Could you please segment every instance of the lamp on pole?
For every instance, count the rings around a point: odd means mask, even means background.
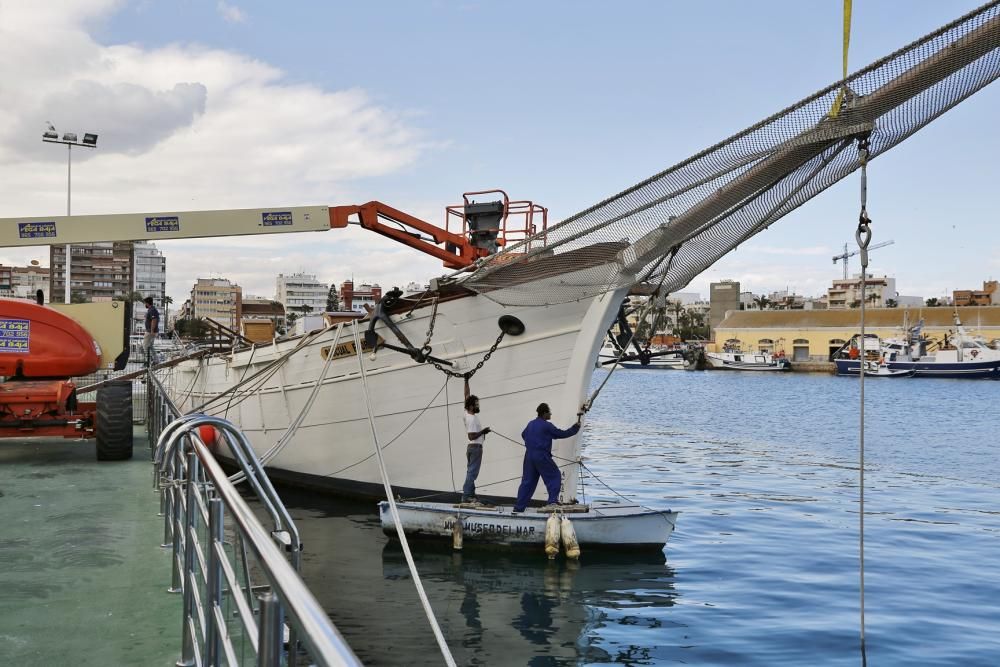
[[[78,141],[78,134],[67,132],[60,138],[53,125],[49,123],[48,128],[43,134],[43,142],[62,144],[66,145],[68,150],[67,189],[67,217],[71,216],[71,181],[72,147],[75,146],[96,149],[98,134],[84,133],[82,141]],[[65,279],[64,302],[67,304],[71,303],[71,244],[65,244]]]

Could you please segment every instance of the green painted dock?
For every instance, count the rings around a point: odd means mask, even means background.
[[[66,665],[85,666],[173,665],[180,655],[181,595],[166,593],[170,583],[170,551],[161,548],[163,525],[159,512],[159,497],[152,487],[152,468],[144,428],[135,428],[135,458],[124,462],[96,462],[93,442],[56,439],[0,439],[0,665]]]

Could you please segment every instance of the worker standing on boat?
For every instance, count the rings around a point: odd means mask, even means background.
[[[147,365],[153,364],[153,351],[154,341],[157,335],[159,328],[159,311],[155,308],[153,297],[146,297],[143,301],[146,307],[145,320],[145,333],[143,341],[143,346],[146,356]]]
[[[568,438],[577,434],[581,426],[582,411],[578,413],[576,424],[565,430],[560,429],[550,423],[551,413],[549,406],[542,402],[536,409],[537,418],[529,422],[522,434],[526,449],[524,457],[522,478],[513,512],[524,512],[531,497],[534,493],[540,476],[544,483],[548,494],[548,503],[552,505],[558,503],[561,481],[560,471],[554,462],[551,451],[553,440]]]
[[[469,441],[467,447],[467,473],[463,488],[462,502],[478,503],[479,501],[475,494],[475,482],[480,470],[482,460],[485,435],[492,430],[488,427],[482,428],[478,415],[480,409],[478,396],[469,393],[465,400],[465,413],[464,417],[467,435]]]

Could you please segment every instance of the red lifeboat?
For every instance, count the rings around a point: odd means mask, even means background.
[[[100,367],[101,359],[99,349],[93,338],[76,320],[51,308],[26,301],[0,298],[0,376],[19,376],[29,378],[61,378],[86,375],[94,372]]]

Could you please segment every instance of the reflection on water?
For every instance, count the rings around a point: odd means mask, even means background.
[[[675,576],[661,551],[633,556],[603,552],[585,553],[580,562],[549,561],[541,551],[465,551],[419,548],[413,557],[441,628],[459,665],[494,664],[552,665],[615,661],[642,654],[661,642],[652,633],[662,632],[659,616],[676,601]],[[441,658],[418,599],[400,546],[383,536],[372,505],[305,496],[282,489],[302,533],[305,547],[302,575],[363,662],[384,665],[441,664]]]
[[[617,490],[646,506],[682,512],[665,552],[647,560],[585,551],[578,566],[531,552],[414,552],[421,576],[445,636],[460,665],[686,664],[759,666],[856,665],[861,663],[859,632],[857,382],[823,375],[637,371],[613,376],[590,414],[583,436],[586,465]],[[869,382],[866,445],[866,649],[873,665],[1000,665],[1000,587],[998,509],[1000,502],[1000,462],[993,405],[1000,399],[1000,382],[924,381]],[[442,662],[400,551],[381,534],[375,504],[337,501],[283,491],[304,535],[304,578],[360,657],[373,665],[438,665]],[[607,494],[595,480],[587,480],[587,496]]]

